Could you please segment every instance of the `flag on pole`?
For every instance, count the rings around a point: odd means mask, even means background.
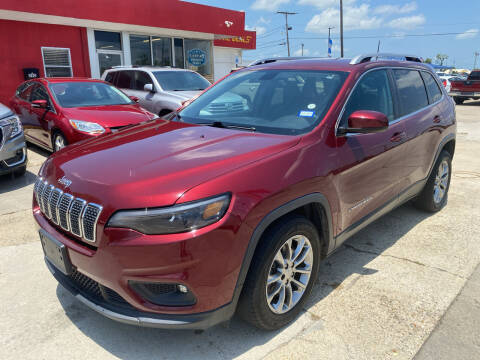
[[[329,38],[328,41],[328,57],[331,57],[332,55],[332,48],[333,42],[331,38]]]

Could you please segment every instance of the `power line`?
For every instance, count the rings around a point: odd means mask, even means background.
[[[403,34],[383,35],[379,35],[357,36],[353,36],[343,37],[346,39],[367,39],[372,38],[376,39],[381,38],[397,38],[414,37],[418,37],[441,36],[450,36],[463,34],[466,32],[450,32],[448,33],[435,33],[413,34]],[[311,39],[312,40],[326,40],[329,38],[321,37],[292,37],[291,39],[307,40]],[[334,38],[339,40],[339,37]]]

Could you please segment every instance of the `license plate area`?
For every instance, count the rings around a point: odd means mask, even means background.
[[[70,275],[73,271],[73,266],[70,261],[67,250],[66,246],[51,236],[46,232],[44,230],[40,230],[39,233],[41,242],[45,257],[59,270],[66,275]]]

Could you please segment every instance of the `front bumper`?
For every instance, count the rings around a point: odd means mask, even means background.
[[[134,308],[123,305],[115,305],[98,299],[93,297],[87,293],[83,292],[66,276],[57,269],[49,261],[45,259],[47,267],[60,284],[81,302],[88,307],[106,317],[122,323],[139,326],[169,329],[206,329],[230,319],[233,315],[236,307],[231,303],[209,312],[184,315],[174,315],[162,314],[162,315],[139,311]]]
[[[4,143],[3,147],[0,147],[0,174],[10,173],[16,169],[25,165],[27,161],[27,152],[25,140],[23,134],[9,140]]]
[[[84,243],[61,230],[50,222],[41,212],[34,199],[33,215],[39,226],[51,236],[66,246],[69,258],[76,272],[99,285],[102,290],[113,292],[113,299],[120,299],[120,302],[105,301],[109,298],[91,296],[50,264],[49,268],[60,283],[90,308],[112,319],[131,324],[154,327],[203,329],[227,320],[233,315],[236,305],[234,294],[243,259],[250,234],[244,232],[237,217],[226,217],[210,228],[201,229],[195,234],[174,234],[170,236],[149,236],[127,229],[101,229],[102,235],[97,247]],[[140,282],[173,283],[184,285],[194,294],[196,300],[195,304],[186,306],[169,306],[152,304],[129,286],[130,281]]]

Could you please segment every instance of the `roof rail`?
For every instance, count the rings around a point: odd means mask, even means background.
[[[276,57],[260,59],[248,64],[248,67],[253,66],[266,64],[276,62],[284,61],[299,60],[315,59],[319,59],[322,57],[305,57],[299,56],[301,57]]]
[[[423,63],[423,59],[421,57],[409,55],[402,54],[384,53],[376,53],[372,54],[365,54],[359,55],[354,58],[349,63],[353,65],[373,61],[378,61],[380,58],[384,60],[396,60],[418,62]]]

